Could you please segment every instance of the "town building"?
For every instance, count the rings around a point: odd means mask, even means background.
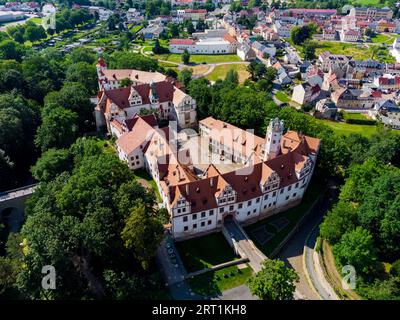
[[[373,83],[377,88],[385,90],[399,90],[400,88],[400,75],[383,74],[383,75],[376,77],[375,78]]]
[[[360,20],[365,20],[372,19],[376,20],[385,19],[392,19],[393,15],[393,11],[390,8],[386,7],[382,8],[366,7],[355,7],[357,8],[352,8],[349,13],[349,16],[352,16]]]
[[[191,39],[171,39],[169,45],[169,49],[171,53],[176,53],[180,54],[187,50],[191,54],[227,54],[236,53],[237,47],[237,40],[228,34],[223,37],[208,38],[195,40]]]
[[[301,84],[299,84],[294,87],[292,95],[292,101],[293,101],[301,105],[307,105],[311,103],[317,99],[320,94],[321,90],[320,86],[317,84],[313,86],[307,82]]]

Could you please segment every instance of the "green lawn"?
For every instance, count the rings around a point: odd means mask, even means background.
[[[252,275],[252,269],[248,267],[239,270],[237,266],[232,266],[212,272],[205,273],[188,280],[189,285],[194,292],[200,295],[208,297],[212,297],[217,295],[223,291],[236,287],[245,283],[248,278]]]
[[[346,116],[345,119],[352,120],[368,120],[368,119],[364,114],[360,113],[346,112]]]
[[[235,54],[227,54],[225,55],[191,55],[190,58],[190,62],[195,63],[212,63],[233,62],[237,62],[242,60]],[[160,55],[156,55],[155,57],[159,59],[178,63],[182,63],[181,55],[179,54],[164,54]]]
[[[373,135],[377,130],[377,126],[375,125],[370,125],[350,124],[342,122],[337,122],[328,120],[316,119],[318,121],[330,127],[336,132],[340,134],[348,135],[352,133],[357,133],[362,135],[366,137],[369,137]]]
[[[359,5],[364,6],[370,5],[368,6],[382,7],[382,3],[378,0],[354,0],[356,1],[351,1],[350,3]]]
[[[34,17],[34,18],[27,19],[30,21],[35,23],[36,24],[42,24],[42,18],[38,17]]]
[[[285,238],[294,227],[296,224],[304,215],[317,198],[322,195],[323,189],[319,186],[317,182],[312,182],[309,186],[303,199],[300,205],[281,213],[272,216],[244,228],[248,235],[253,241],[258,248],[267,256],[269,256]],[[262,225],[266,225],[267,231],[275,231],[274,227],[270,223],[277,219],[282,217],[286,217],[290,222],[284,229],[275,234],[275,236],[266,243],[262,245],[257,241],[252,232],[252,230],[256,229]]]
[[[239,83],[243,83],[248,77],[249,79],[249,73],[246,68],[246,65],[242,64],[234,64],[230,65],[222,65],[216,66],[212,72],[205,77],[211,81],[215,81],[219,79],[225,79],[227,72],[232,69],[237,71],[239,76]]]
[[[373,48],[377,45],[371,45],[370,44],[368,48],[365,44],[355,43],[354,44],[329,41],[317,41],[318,46],[316,49],[316,54],[317,56],[324,51],[328,51],[334,54],[342,54],[352,56],[356,60],[377,59],[383,62],[395,62],[395,60],[390,54],[387,48],[383,47],[378,49],[378,52],[374,53],[374,49]],[[301,50],[301,46],[295,46],[302,57],[303,55]]]
[[[134,33],[138,33],[137,32],[142,29],[142,25],[137,25],[133,26],[130,30]]]
[[[282,91],[277,91],[276,95],[274,96],[280,101],[286,103],[288,103],[291,99],[287,94]]]
[[[143,169],[139,169],[141,170],[137,170],[134,172],[134,176],[137,178],[142,179],[147,181],[155,193],[156,199],[158,202],[162,202],[162,199],[160,194],[156,183],[150,175]]]
[[[221,232],[202,237],[188,240],[181,242],[177,242],[176,245],[177,249],[186,269],[189,273],[236,259],[232,249]]]
[[[383,34],[376,34],[375,36],[371,38],[372,42],[375,43],[383,43],[385,44],[394,42],[393,41],[393,37]]]

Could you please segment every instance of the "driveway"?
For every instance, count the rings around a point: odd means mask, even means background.
[[[177,250],[172,239],[168,233],[166,235],[157,251],[157,255],[156,259],[159,266],[159,269],[174,300],[190,300],[194,299],[199,300],[204,299],[203,297],[195,294],[191,290],[185,279],[185,276],[187,273]],[[177,266],[174,265],[171,260],[167,251],[166,244],[167,240],[170,243],[176,257],[177,262]]]
[[[314,269],[314,261],[312,255],[311,257],[307,254],[303,258],[304,251],[310,250],[314,252],[315,241],[318,228],[314,228],[319,225],[324,215],[337,195],[337,191],[331,191],[329,195],[326,195],[323,202],[314,209],[314,213],[312,213],[304,224],[300,227],[298,232],[293,236],[276,257],[285,262],[288,267],[291,267],[299,274],[300,280],[296,286],[296,290],[299,297],[302,297],[307,300],[320,300],[319,296],[308,280],[305,271],[304,260],[309,267]],[[316,281],[321,282],[321,277],[315,277]],[[311,236],[307,239],[311,232],[315,232]]]

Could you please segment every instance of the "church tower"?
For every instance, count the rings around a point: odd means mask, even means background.
[[[107,66],[103,58],[101,57],[99,57],[98,62],[96,65],[96,69],[98,77],[99,86],[99,90],[102,90],[104,86],[106,79],[105,75],[104,75],[103,71],[107,69]],[[107,89],[109,88],[105,88],[103,89]]]
[[[284,121],[277,118],[274,119],[271,119],[271,120],[267,129],[265,147],[263,161],[265,161],[274,158],[279,155],[280,151],[280,144],[284,129]]]

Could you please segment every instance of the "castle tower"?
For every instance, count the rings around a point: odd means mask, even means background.
[[[283,120],[280,120],[277,118],[273,119],[271,119],[267,129],[266,138],[265,149],[263,161],[268,160],[274,158],[279,155],[280,151],[280,144],[284,129],[284,124]]]

